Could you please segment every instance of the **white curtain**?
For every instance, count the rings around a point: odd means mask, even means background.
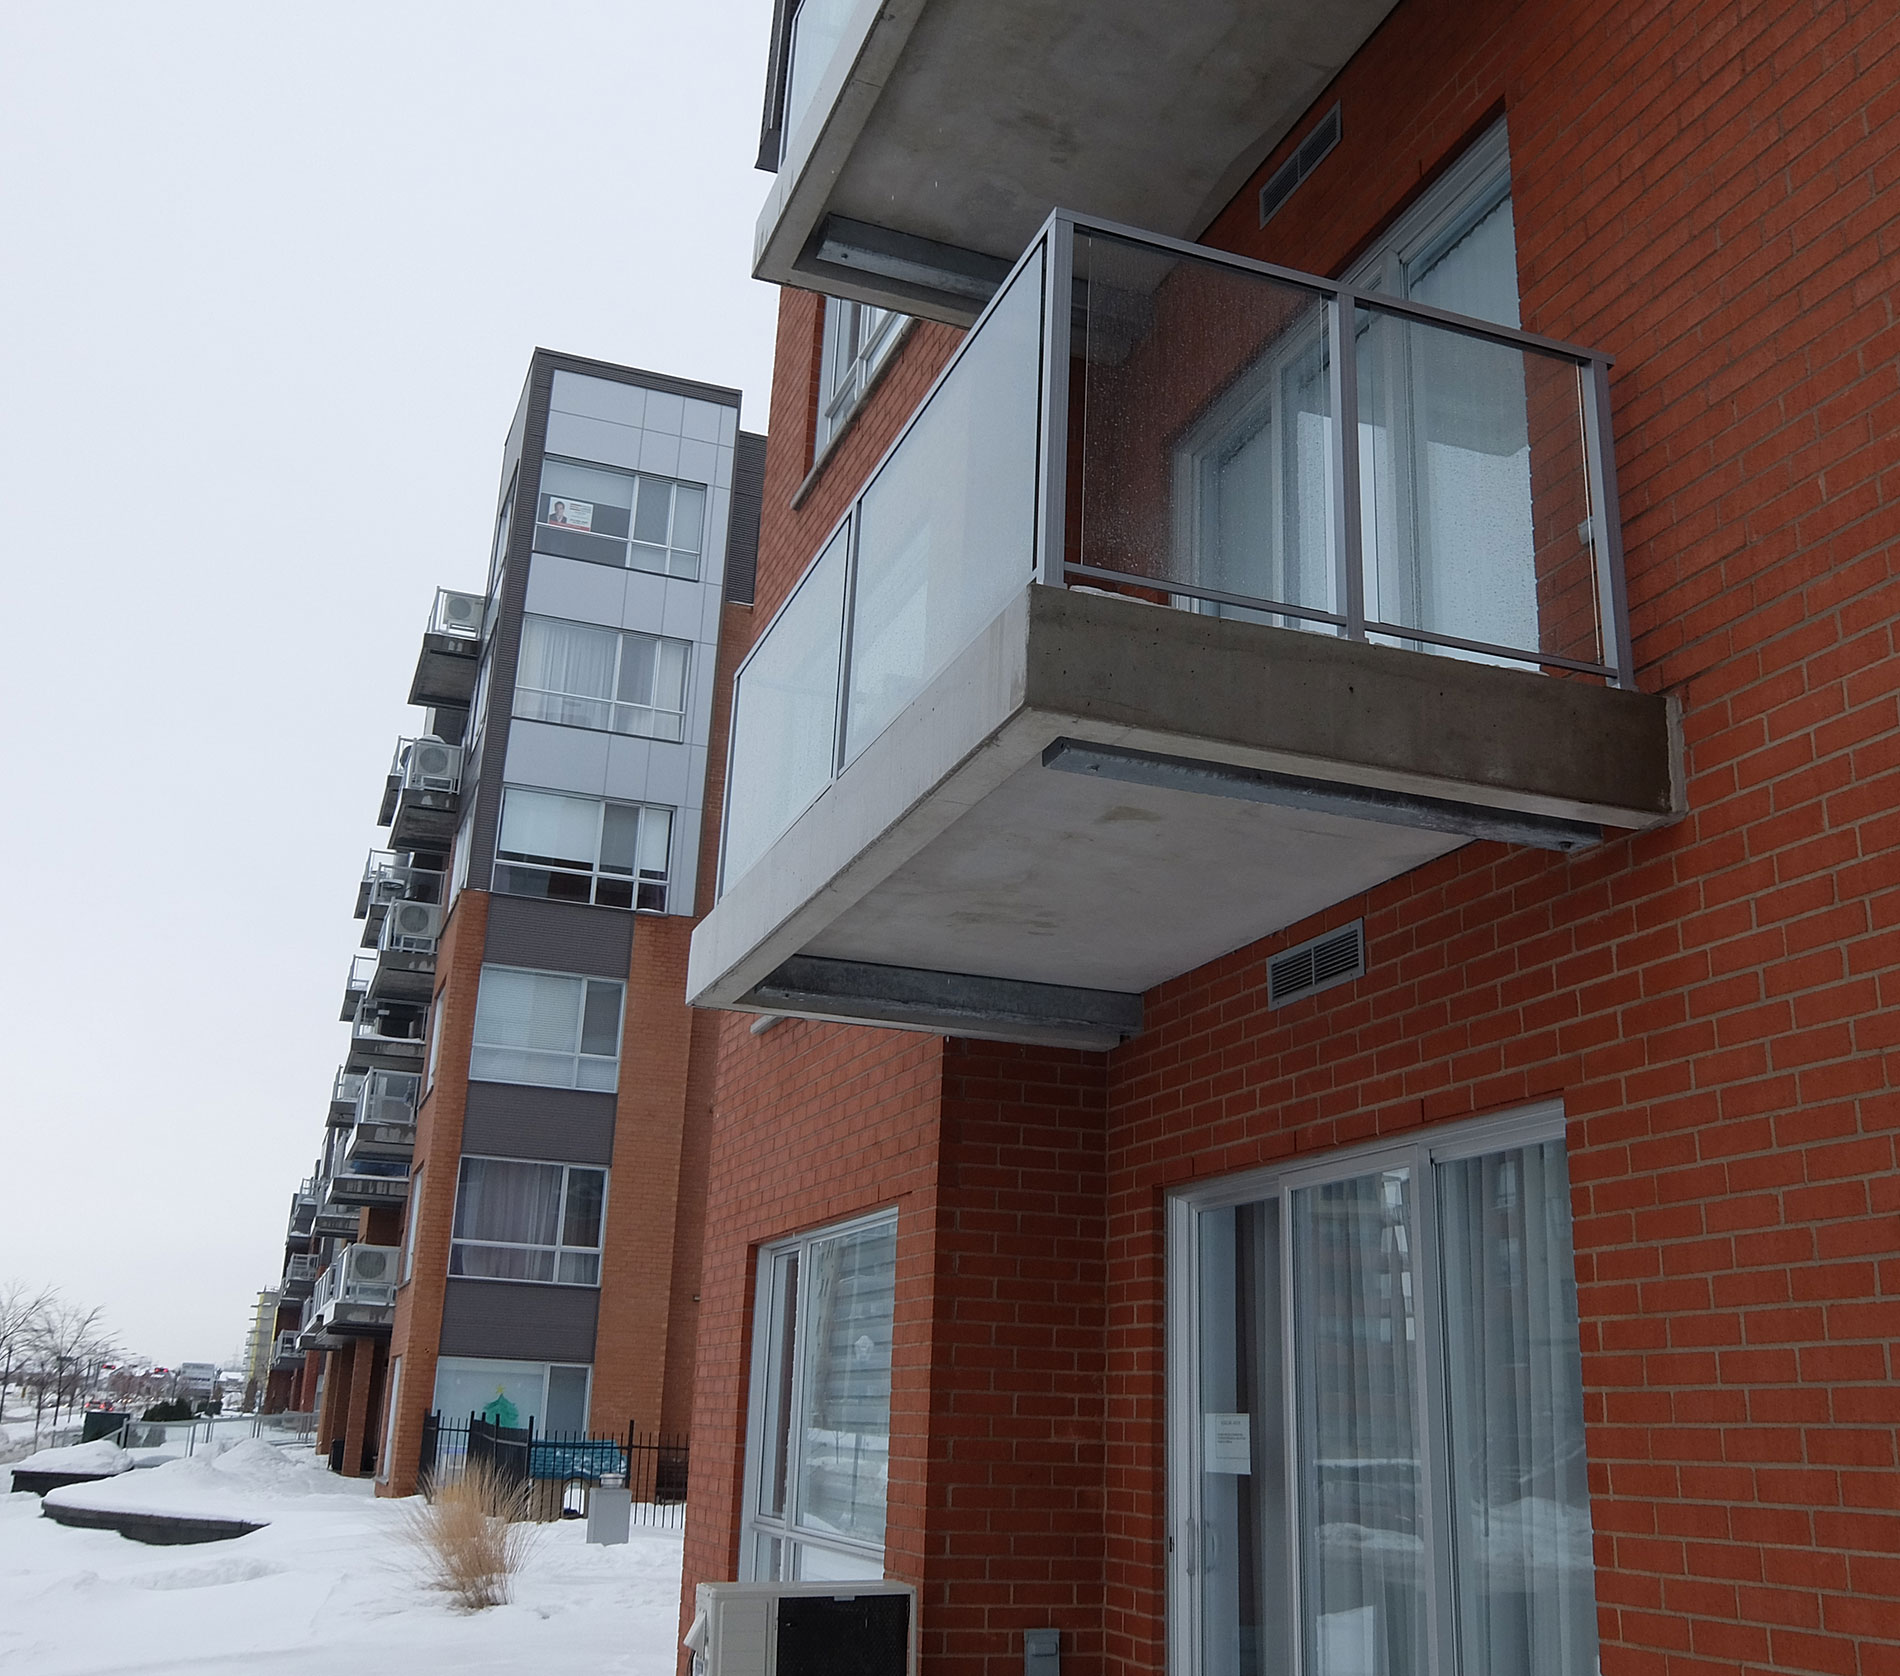
[[[613,692],[619,636],[616,631],[533,616],[525,617],[516,679],[517,693],[516,713],[524,717],[585,726],[606,727]]]
[[[583,870],[591,869],[595,861],[601,817],[601,803],[594,799],[508,787],[505,792],[498,849],[505,856],[549,861]]]
[[[576,1051],[583,979],[491,967],[483,970],[478,997],[474,1037],[477,1045],[569,1052]]]
[[[1440,1166],[1438,1176],[1443,1261],[1454,1540],[1462,1670],[1469,1676],[1587,1676],[1596,1669],[1594,1577],[1581,1402],[1581,1369],[1564,1147],[1554,1141]]]

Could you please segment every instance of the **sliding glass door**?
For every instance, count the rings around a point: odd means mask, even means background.
[[[1174,1656],[1176,1671],[1235,1676],[1586,1676],[1597,1666],[1590,1528],[1584,1468],[1580,1359],[1561,1113],[1547,1112],[1227,1183],[1177,1199],[1173,1208],[1171,1333]]]

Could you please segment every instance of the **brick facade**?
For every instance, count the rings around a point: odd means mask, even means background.
[[[1895,1096],[1900,988],[1899,384],[1893,294],[1900,276],[1900,42],[1884,9],[1847,5],[1402,3],[1204,237],[1211,245],[1337,274],[1495,117],[1508,118],[1524,326],[1608,351],[1639,684],[1682,701],[1690,817],[1574,857],[1477,843],[1150,992],[1143,1035],[1100,1057],[793,1022],[753,1039],[740,1019],[721,1026],[686,1582],[735,1575],[753,1252],[761,1240],[895,1203],[901,1232],[887,1570],[923,1583],[926,1668],[972,1674],[1017,1669],[1022,1627],[1062,1625],[1066,1672],[1158,1670],[1164,1664],[1163,1204],[1166,1191],[1292,1155],[1554,1097],[1567,1111],[1604,1670],[1900,1672],[1900,1367],[1900,1102]],[[798,509],[789,500],[808,470],[817,299],[784,294],[760,555],[760,621],[789,589],[951,349],[954,333],[919,326]],[[1264,1005],[1267,955],[1363,914],[1368,976],[1274,1012]],[[1263,231],[1257,186],[1336,99],[1341,145]]]

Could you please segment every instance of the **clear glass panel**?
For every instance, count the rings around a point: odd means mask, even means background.
[[[1470,1676],[1593,1676],[1597,1663],[1593,1561],[1568,1179],[1563,1144],[1555,1141],[1438,1166],[1439,1195],[1460,1670]]]
[[[550,1366],[548,1373],[546,1414],[543,1429],[552,1432],[580,1433],[585,1431],[586,1423],[589,1368],[584,1365],[557,1365]]]
[[[1367,618],[1398,628],[1412,627],[1516,651],[1600,662],[1595,566],[1577,366],[1568,360],[1367,307],[1356,318]]]
[[[562,1221],[561,1244],[572,1247],[597,1247],[601,1241],[601,1221],[605,1189],[605,1172],[600,1170],[571,1168],[568,1172]]]
[[[1283,1668],[1284,1627],[1292,1617],[1285,1446],[1282,1273],[1279,1201],[1268,1201],[1204,1212],[1199,1219],[1199,1339],[1197,1418],[1200,1431],[1200,1552],[1197,1557],[1202,1635],[1200,1671],[1206,1676],[1256,1676]]]
[[[665,546],[669,533],[673,485],[669,482],[652,478],[641,478],[632,529],[633,539],[639,542]]]
[[[634,872],[639,851],[639,836],[644,810],[633,805],[609,804],[605,808],[600,849],[600,868],[602,872],[630,875]]]
[[[813,1243],[809,1251],[803,1340],[802,1425],[798,1455],[797,1516],[800,1526],[880,1545],[884,1536],[890,1429],[891,1361],[895,1271],[895,1229],[888,1224]]]
[[[1424,1676],[1427,1668],[1412,1192],[1410,1170],[1396,1168],[1293,1192],[1296,1296],[1294,1326],[1300,1393],[1302,1628],[1307,1668],[1317,1676]]]
[[[1244,601],[1274,601],[1329,612],[1338,610],[1332,505],[1333,435],[1327,350],[1327,304],[1322,294],[1233,268],[1104,236],[1077,235],[1076,270],[1086,300],[1086,323],[1071,386],[1080,407],[1080,530],[1069,557],[1170,591],[1181,585],[1239,597],[1241,603],[1208,602],[1197,608],[1302,626],[1307,620],[1249,610]]]
[[[690,554],[701,552],[704,521],[705,490],[697,486],[679,483],[675,490],[675,502],[671,546],[680,552]]]
[[[782,1518],[786,1507],[791,1413],[790,1406],[797,1320],[798,1253],[794,1250],[773,1254],[767,1282],[768,1327],[763,1342],[765,1349],[762,1444],[757,1498],[760,1515]]]
[[[585,1006],[581,1022],[580,1051],[589,1055],[617,1056],[621,1005],[623,985],[615,981],[593,979],[587,981]]]
[[[650,807],[641,811],[640,844],[638,861],[641,878],[663,881],[668,876],[672,814],[670,809]]]
[[[860,500],[844,759],[855,757],[1029,582],[1033,568],[1038,460],[1042,261],[1039,256],[1019,273]]]
[[[833,767],[849,526],[837,533],[776,619],[736,680],[733,710],[731,766],[723,880],[728,888],[828,785]]]
[[[837,51],[855,7],[855,0],[805,0],[799,5],[791,28],[789,61],[782,121],[782,135],[789,142],[808,111],[824,73]]]

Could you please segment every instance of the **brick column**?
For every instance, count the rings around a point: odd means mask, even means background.
[[[319,1453],[327,1456],[334,1441],[342,1435],[352,1394],[352,1357],[349,1351],[327,1352],[327,1368],[321,1405],[316,1428],[316,1446]]]
[[[374,1338],[357,1338],[347,1352],[339,1353],[338,1362],[348,1361],[350,1365],[349,1395],[343,1432],[344,1444],[342,1471],[345,1477],[363,1477],[362,1465],[364,1445],[369,1421],[375,1357],[378,1346]]]
[[[300,1412],[311,1410],[315,1407],[318,1381],[322,1366],[322,1356],[320,1352],[308,1351],[304,1354],[303,1366],[296,1376],[293,1389],[293,1406]]]

